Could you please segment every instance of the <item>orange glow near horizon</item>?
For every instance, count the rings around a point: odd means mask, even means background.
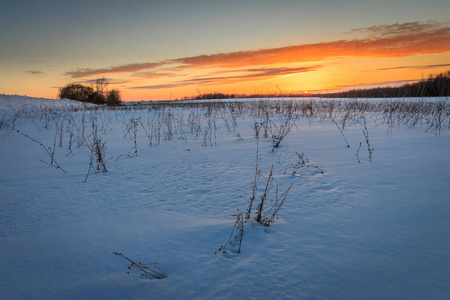
[[[70,82],[90,84],[97,78],[106,77],[110,82],[110,86],[120,89],[124,101],[153,100],[170,100],[210,93],[219,92],[229,94],[312,94],[320,92],[342,91],[355,88],[367,88],[408,83],[450,69],[450,27],[449,23],[428,22],[424,23],[415,22],[409,23],[375,26],[354,30],[350,39],[265,49],[210,54],[168,59],[159,61],[122,64],[97,68],[81,68],[65,71],[63,77],[59,74],[48,75],[36,70],[27,71],[28,84],[26,95],[37,97],[55,98],[59,88]],[[23,82],[9,82],[4,92],[12,94],[22,94]],[[8,80],[5,75],[0,81]]]
[[[441,62],[450,61],[450,53],[430,56],[416,56],[397,59],[387,58],[353,58],[339,59],[327,62],[318,62],[323,65],[317,68],[309,67],[298,67],[302,64],[286,64],[271,66],[264,66],[242,70],[226,70],[218,68],[209,68],[186,70],[166,76],[155,77],[151,79],[139,78],[128,78],[119,74],[104,74],[110,80],[110,87],[114,87],[120,90],[124,101],[155,100],[174,100],[208,93],[243,94],[301,94],[306,95],[317,93],[343,91],[351,89],[367,88],[391,85],[399,85],[428,77],[429,74],[435,74],[447,71],[450,67]],[[57,98],[58,87],[63,86],[68,82],[78,82],[90,85],[86,80],[94,80],[101,77],[90,77],[83,80],[75,80],[61,81],[53,87],[48,88],[45,83],[48,78],[38,78],[28,84],[26,95],[34,97]],[[7,93],[12,94],[21,94],[21,84],[10,84]],[[56,77],[54,82],[59,82]]]

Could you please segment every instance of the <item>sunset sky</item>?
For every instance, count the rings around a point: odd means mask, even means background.
[[[29,1],[17,0],[2,3],[0,13],[0,93],[56,98],[59,87],[72,82],[89,84],[101,77],[107,78],[113,87],[121,89],[123,100],[164,100],[215,92],[246,94],[261,93],[293,93],[346,90],[353,88],[367,88],[382,85],[397,85],[418,80],[429,75],[450,70],[450,0],[381,0],[375,1],[337,0],[217,1],[169,1],[59,0]]]

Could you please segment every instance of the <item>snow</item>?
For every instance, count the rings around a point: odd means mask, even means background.
[[[10,95],[0,94],[0,112],[11,111],[17,111],[20,109],[37,108],[44,109],[47,107],[62,109],[68,109],[88,107],[93,107],[94,105],[86,103],[83,103],[65,98],[61,100],[54,99],[38,98],[34,98],[25,96],[15,95]]]
[[[207,116],[208,107],[200,105],[167,107],[149,110],[147,106],[125,110],[109,109],[93,110],[76,102],[0,95],[0,191],[0,299],[365,299],[447,299],[450,292],[450,203],[449,199],[450,131],[444,126],[438,136],[425,123],[412,129],[404,125],[395,126],[389,135],[387,126],[374,114],[366,113],[370,143],[374,150],[373,161],[369,161],[362,120],[351,119],[343,131],[351,147],[347,147],[342,135],[331,120],[302,116],[295,120],[295,125],[277,149],[272,149],[271,137],[259,139],[259,168],[264,175],[258,181],[258,197],[262,194],[270,169],[274,164],[274,181],[282,192],[293,182],[292,188],[279,212],[279,219],[268,228],[250,220],[246,222],[241,253],[215,254],[230,235],[237,214],[246,210],[252,194],[257,148],[253,122],[262,118],[234,112],[237,126],[232,126],[231,111],[224,109],[213,111],[214,119]],[[91,151],[81,140],[82,124],[85,124],[84,142],[93,142],[91,120],[99,126],[98,134],[105,146],[107,172],[91,172],[84,184],[89,167]],[[122,253],[136,262],[155,263],[169,276],[163,279],[142,278],[136,269],[128,270],[129,262],[112,252]],[[150,123],[169,114],[174,118],[171,124],[163,117],[160,144],[149,145]],[[325,174],[314,168],[300,168],[294,176],[291,171],[298,161],[297,153],[303,153],[310,165],[322,168]],[[51,166],[51,158],[36,140],[55,152],[54,159],[66,172]],[[195,123],[195,116],[201,116],[200,132],[191,132],[189,125]],[[279,126],[283,116],[273,115],[270,119]],[[136,122],[136,147],[131,119]],[[169,125],[173,132],[172,140],[167,140]],[[361,141],[359,156],[361,163],[357,162],[356,152]],[[57,129],[63,128],[62,143]],[[69,144],[71,131],[73,135],[71,150]]]

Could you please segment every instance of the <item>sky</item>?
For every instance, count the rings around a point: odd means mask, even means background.
[[[108,78],[110,88],[119,88],[125,101],[181,99],[186,96],[217,92],[243,94],[255,94],[294,93],[334,91],[409,83],[450,69],[450,0],[381,0],[375,1],[337,0],[271,0],[210,1],[196,0],[148,1],[140,0],[118,1],[17,0],[1,3],[0,18],[0,93],[49,98],[56,98],[59,88],[69,83],[91,84],[98,78]]]

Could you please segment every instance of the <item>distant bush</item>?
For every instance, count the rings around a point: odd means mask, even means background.
[[[121,98],[120,91],[117,89],[113,89],[109,91],[108,92],[106,97],[106,101],[105,101],[107,105],[115,106],[116,105],[120,105],[122,101]]]
[[[80,84],[71,83],[66,85],[66,86],[59,89],[58,95],[60,99],[67,98],[72,100],[76,100],[84,102],[91,102],[92,98],[92,95],[94,92],[93,88],[85,86],[81,84]]]
[[[96,80],[95,88],[75,83],[70,83],[63,87],[59,89],[58,94],[59,99],[69,98],[68,99],[97,104],[120,105],[122,101],[121,98],[119,89],[113,89],[109,91],[106,90],[108,83],[107,79],[101,78]]]
[[[105,103],[105,96],[102,94],[96,91],[94,91],[89,95],[88,102],[95,104],[99,104],[100,105]]]

